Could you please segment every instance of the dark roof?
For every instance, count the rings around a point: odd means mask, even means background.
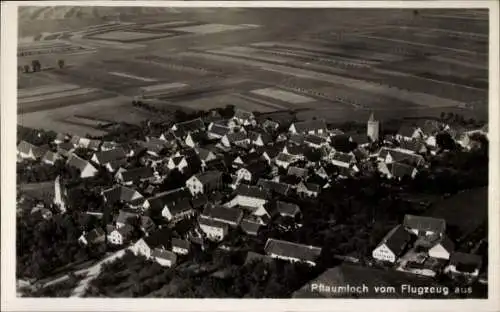
[[[300,122],[296,122],[293,124],[295,128],[298,133],[302,133],[311,131],[315,131],[320,129],[327,130],[326,122],[325,121],[321,119],[316,119],[318,120],[309,120]]]
[[[90,166],[94,168],[95,170],[95,167],[94,167],[87,161],[74,154],[71,154],[68,159],[67,161],[67,165],[71,167],[73,167],[82,171],[84,170],[86,166]]]
[[[74,149],[74,145],[72,143],[68,142],[64,142],[58,145],[58,150],[70,151]]]
[[[253,113],[240,109],[235,109],[234,118],[243,119],[250,119],[254,117]]]
[[[303,261],[309,261],[314,262],[320,256],[321,252],[321,248],[319,247],[312,246],[301,244],[280,240],[269,238],[265,245],[265,252],[269,255],[273,254],[281,256],[299,259]]]
[[[410,178],[415,168],[409,165],[408,165],[401,163],[396,162],[388,165],[390,169],[392,175],[401,178],[408,175]]]
[[[378,156],[385,159],[386,158],[388,154],[390,154],[394,161],[397,162],[407,162],[416,165],[424,160],[422,156],[417,154],[414,154],[406,153],[396,150],[383,147],[380,151]]]
[[[152,249],[158,247],[162,247],[167,248],[171,238],[171,233],[170,229],[166,228],[162,228],[155,231],[148,236],[143,237],[144,242]]]
[[[200,117],[195,119],[178,123],[175,124],[178,130],[186,132],[193,132],[203,130],[205,126],[203,121]]]
[[[250,164],[246,166],[245,165],[245,169],[249,171],[252,175],[253,177],[257,178],[261,175],[265,173],[268,167],[266,162],[254,162]]]
[[[120,160],[126,158],[126,154],[125,151],[121,148],[118,148],[114,149],[100,152],[96,152],[95,155],[97,159],[100,164],[105,164],[109,162],[114,161]]]
[[[295,217],[299,212],[300,214],[300,209],[298,205],[297,204],[289,203],[281,201],[277,201],[276,206],[276,208],[279,214],[283,216],[290,216]]]
[[[202,148],[197,148],[196,151],[201,160],[206,160],[210,154],[213,154],[215,157],[215,153],[212,151],[208,149]]]
[[[124,202],[128,202],[133,201],[134,197],[138,198],[142,198],[143,197],[140,193],[135,190],[134,189],[123,186],[115,186],[115,187],[105,190],[102,193],[108,203],[114,203],[120,201]]]
[[[194,209],[203,207],[208,203],[208,199],[206,195],[200,195],[202,196],[198,196],[192,199],[191,198],[191,203]]]
[[[150,205],[151,209],[157,211],[161,211],[167,204],[181,200],[185,198],[191,198],[191,192],[186,188],[183,187],[171,190],[170,190],[157,194],[153,197],[147,199]]]
[[[147,231],[150,231],[155,229],[156,227],[156,225],[152,219],[148,216],[141,216],[140,219],[140,227]]]
[[[355,298],[359,297],[368,298],[395,298],[406,297],[419,298],[432,296],[444,298],[443,294],[437,295],[422,296],[417,293],[411,294],[401,292],[401,284],[408,284],[416,287],[421,286],[439,286],[433,278],[418,275],[414,274],[401,272],[394,270],[386,270],[365,266],[344,263],[333,268],[330,268],[314,279],[308,282],[293,294],[293,298]],[[327,292],[312,288],[311,285],[327,285],[332,287],[359,286],[366,285],[369,290],[365,293],[357,293],[337,291],[331,291]],[[379,287],[380,285],[391,286],[396,289],[396,293],[384,293],[375,291],[375,287]]]
[[[424,143],[423,143],[420,141],[413,139],[415,140],[404,140],[401,142],[400,143],[400,148],[412,151],[417,153],[420,152],[421,149],[425,147]]]
[[[221,222],[233,224],[239,224],[243,216],[243,211],[237,208],[229,208],[221,206],[217,206],[213,207],[207,207],[204,211],[202,215]]]
[[[308,135],[304,137],[304,142],[311,143],[316,145],[320,145],[326,142],[326,139],[322,137],[314,135]]]
[[[226,223],[208,218],[200,215],[198,218],[198,223],[201,224],[213,227],[224,228],[228,228],[229,225]]]
[[[130,169],[121,173],[122,176],[124,181],[133,181],[142,179],[146,179],[150,178],[154,176],[154,172],[152,168],[148,167],[140,167],[136,168]]]
[[[116,220],[116,222],[120,223],[124,223],[126,224],[130,222],[132,222],[138,218],[138,214],[134,212],[122,210],[120,210]]]
[[[303,146],[302,145],[288,144],[286,147],[288,154],[295,155],[301,155],[305,154],[306,150],[307,149]]]
[[[121,160],[116,160],[108,162],[107,165],[108,166],[109,166],[112,171],[116,171],[117,170],[121,167],[123,167],[127,165],[128,163],[127,159],[119,159]]]
[[[101,237],[105,235],[105,233],[103,229],[101,228],[95,228],[89,232],[86,237],[88,241],[92,242]]]
[[[223,136],[229,133],[230,132],[230,128],[216,123],[214,123],[210,128],[209,133],[213,133],[219,135],[219,136]]]
[[[279,194],[284,195],[288,195],[291,189],[291,186],[285,183],[275,182],[275,181],[263,179],[262,178],[258,180],[257,186],[261,187],[269,192],[273,191]]]
[[[476,269],[480,268],[482,264],[482,260],[481,256],[474,254],[459,252],[453,252],[450,257],[450,265],[455,265],[458,271],[467,272],[472,272]]]
[[[351,136],[352,141],[360,145],[366,144],[371,142],[370,141],[369,137],[365,134],[352,133],[354,134],[349,134],[350,138]]]
[[[273,259],[265,255],[260,254],[252,251],[249,251],[247,254],[244,264],[245,265],[247,265],[255,261],[261,261],[266,263],[270,263],[273,262]]]
[[[451,254],[455,248],[455,244],[451,241],[449,237],[445,235],[443,235],[443,236],[439,242],[435,245],[439,244],[447,251]]]
[[[413,134],[416,129],[414,126],[404,125],[402,125],[398,131],[398,134],[405,137],[412,137]]]
[[[193,209],[193,208],[189,199],[185,198],[187,199],[182,199],[178,201],[169,203],[168,206],[168,208],[172,215],[174,215],[189,211]]]
[[[131,236],[134,230],[134,227],[132,225],[126,224],[121,227],[117,229],[116,229],[122,236],[126,238]]]
[[[262,226],[260,223],[253,222],[249,220],[245,219],[241,221],[240,226],[243,231],[247,234],[253,235],[257,235],[259,231]]]
[[[50,151],[47,151],[43,157],[43,160],[48,161],[54,162],[59,159],[61,159],[61,156],[57,153],[55,153],[49,150]]]
[[[288,168],[287,175],[300,177],[301,178],[306,178],[308,175],[308,169],[304,168],[294,167],[296,166],[291,166]]]
[[[220,180],[222,176],[222,172],[214,170],[209,170],[211,171],[206,171],[202,173],[195,175],[198,180],[204,185],[209,185],[215,183],[216,183]]]
[[[295,157],[295,156],[289,154],[283,153],[279,153],[277,157],[276,156],[276,160],[283,162],[290,163],[297,159]]]
[[[321,190],[321,186],[317,184],[313,183],[305,183],[305,187],[310,191],[315,192],[320,192]]]
[[[27,154],[28,154],[30,150],[32,150],[34,155],[34,156],[38,158],[43,156],[46,152],[47,150],[40,147],[38,147],[30,143],[25,141],[21,141],[18,145],[17,147],[17,151]]]
[[[162,134],[166,142],[167,141],[174,141],[176,138],[173,132],[171,131],[167,131]]]
[[[198,132],[190,133],[187,135],[190,136],[194,143],[198,143],[202,141],[207,139],[207,133],[203,131]]]
[[[439,233],[444,234],[446,227],[446,220],[437,218],[422,216],[418,216],[406,214],[404,218],[403,225],[408,228],[416,229],[420,231],[431,231]]]
[[[226,134],[226,136],[229,142],[232,143],[245,140],[246,138],[247,140],[247,134],[243,132],[239,131],[241,132],[237,132],[231,133]]]
[[[282,151],[283,147],[281,144],[274,144],[271,146],[267,146],[263,147],[258,151],[262,153],[263,155],[264,151],[270,158],[274,158],[275,157]]]
[[[304,134],[296,133],[295,134],[291,134],[288,141],[291,143],[293,143],[299,145],[303,144],[305,140],[305,136]]]
[[[339,152],[335,152],[333,158],[333,159],[337,161],[346,163],[350,163],[355,160],[353,155],[346,153]]]
[[[406,246],[411,239],[411,235],[405,230],[403,226],[398,225],[390,231],[386,235],[382,240],[379,245],[385,244],[396,256],[399,256]]]
[[[189,249],[190,247],[190,242],[186,240],[182,239],[174,238],[172,238],[171,245],[172,243],[172,247],[176,247],[185,249]]]
[[[261,188],[254,186],[247,185],[243,184],[239,184],[237,188],[235,193],[238,195],[263,199],[267,199],[268,195],[268,192]]]

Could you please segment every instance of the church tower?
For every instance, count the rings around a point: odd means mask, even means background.
[[[380,125],[378,120],[375,120],[374,115],[372,112],[367,122],[367,135],[371,140],[373,142],[378,140],[379,139]]]

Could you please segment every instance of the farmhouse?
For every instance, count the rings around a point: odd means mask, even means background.
[[[71,167],[76,168],[80,173],[80,177],[83,178],[92,177],[96,175],[98,171],[98,170],[87,161],[81,158],[74,154],[71,154],[68,159],[66,164]]]
[[[208,149],[204,148],[197,147],[195,150],[199,157],[202,162],[203,163],[205,164],[210,161],[217,159],[217,155],[212,151]]]
[[[324,135],[328,132],[327,128],[326,123],[325,121],[321,119],[316,119],[318,120],[311,120],[299,122],[296,122],[291,125],[289,129],[289,132],[294,133],[309,134],[313,134]]]
[[[114,187],[104,190],[101,193],[105,201],[108,205],[112,205],[118,202],[125,203],[129,203],[135,200],[144,198],[139,192],[131,188],[123,186],[114,186]]]
[[[127,185],[132,184],[135,182],[139,182],[146,181],[154,179],[154,172],[152,168],[148,167],[140,167],[136,168],[130,169],[124,171],[118,172],[115,176],[116,180],[119,182]]]
[[[298,161],[297,157],[286,153],[279,153],[277,157],[274,160],[275,164],[279,167],[286,169],[294,163]]]
[[[223,146],[230,147],[233,145],[240,146],[244,146],[248,144],[250,144],[250,140],[247,135],[246,133],[239,131],[241,132],[236,132],[227,134],[222,137],[221,142]]]
[[[347,168],[351,168],[353,164],[357,163],[356,162],[356,159],[354,155],[347,153],[338,152],[334,152],[331,158],[331,162],[334,166]]]
[[[139,219],[139,227],[143,233],[147,236],[148,235],[156,230],[156,225],[150,216],[142,215]]]
[[[256,208],[263,207],[267,203],[268,193],[264,190],[258,187],[241,184],[239,184],[235,192],[236,196],[232,200],[225,204],[226,207],[232,207],[239,206],[252,207]]]
[[[43,157],[46,152],[46,150],[45,150],[25,141],[22,141],[18,144],[17,149],[17,155],[22,159],[27,159],[36,160],[42,157]]]
[[[266,254],[271,257],[287,261],[294,262],[303,262],[308,264],[312,266],[316,266],[316,261],[321,253],[321,248],[313,246],[306,245],[280,240],[270,238],[267,241],[264,248]]]
[[[246,234],[249,235],[256,236],[259,234],[259,230],[263,227],[261,223],[248,218],[246,218],[241,221],[240,226],[241,230]]]
[[[208,138],[206,132],[200,131],[198,132],[188,133],[188,134],[185,139],[184,142],[187,146],[193,148],[200,145],[200,143],[206,141]]]
[[[317,184],[313,183],[305,183],[301,181],[297,186],[296,190],[297,194],[307,197],[318,197],[318,196],[321,191],[321,186]]]
[[[135,225],[137,222],[139,218],[139,214],[138,213],[134,211],[130,211],[122,209],[119,212],[118,216],[116,218],[116,228],[120,228],[128,224],[129,225]]]
[[[205,130],[205,126],[203,121],[200,117],[195,119],[178,123],[174,124],[171,128],[171,130],[175,132],[180,131],[187,134],[189,133],[203,131]]]
[[[447,271],[453,274],[459,275],[463,275],[469,277],[477,277],[481,268],[482,264],[482,260],[479,255],[471,254],[460,252],[456,252],[451,255],[449,265],[446,270]]]
[[[416,154],[420,154],[428,152],[427,151],[427,149],[425,145],[422,141],[417,140],[413,139],[415,140],[404,140],[400,142],[399,147],[395,149],[398,150],[404,153]]]
[[[173,170],[176,169],[183,173],[184,169],[188,167],[188,163],[186,157],[182,156],[175,156],[173,157],[172,157],[168,160],[167,167],[169,170]]]
[[[294,218],[301,213],[299,206],[297,204],[289,203],[281,201],[277,201],[276,204],[276,210],[279,214],[280,216],[285,217],[290,217]]]
[[[46,152],[42,159],[42,162],[46,164],[53,165],[54,165],[56,161],[62,159],[61,155],[57,153],[55,153],[49,150],[49,151]]]
[[[162,266],[168,267],[172,267],[176,265],[177,259],[177,255],[173,252],[166,250],[155,248],[151,254],[151,258],[155,260],[156,262]]]
[[[213,220],[203,216],[198,217],[198,221],[200,228],[207,237],[209,239],[215,241],[220,241],[224,239],[228,233],[229,228],[228,224],[218,221]]]
[[[406,125],[403,125],[398,131],[396,135],[396,139],[399,141],[407,140],[422,139],[424,136],[424,134],[420,128]]]
[[[188,188],[192,195],[201,194],[206,194],[219,189],[222,187],[222,173],[219,171],[206,171],[199,174],[194,175],[186,181],[186,187]]]
[[[176,202],[171,202],[165,205],[162,211],[162,216],[170,222],[175,223],[183,219],[189,218],[195,214],[194,210],[191,204],[189,199],[183,199]]]
[[[372,254],[373,258],[382,261],[388,261],[386,262],[394,263],[403,252],[407,246],[411,239],[410,234],[405,230],[403,226],[397,225],[384,237],[377,247],[373,250]]]
[[[323,146],[327,145],[328,143],[327,139],[324,137],[319,136],[315,135],[306,135],[304,138],[304,143],[310,147],[315,148],[320,148]]]
[[[258,180],[257,186],[261,188],[267,192],[270,193],[274,192],[281,195],[286,196],[290,195],[291,192],[293,188],[291,185],[270,180],[262,179],[262,178]]]
[[[403,162],[412,165],[416,167],[424,164],[425,160],[421,155],[409,153],[405,153],[398,150],[382,147],[378,153],[377,158],[380,161],[382,161],[388,164],[395,162]]]
[[[162,211],[165,209],[166,205],[170,203],[179,201],[187,198],[191,198],[191,194],[188,189],[184,188],[179,188],[167,191],[157,194],[153,197],[148,198],[143,205],[144,210],[151,210],[152,215],[161,215]]]
[[[236,174],[237,174],[238,180],[244,180],[250,182],[257,182],[260,177],[264,175],[267,171],[268,167],[266,162],[254,162],[249,165],[239,169]]]
[[[140,254],[146,257],[146,258],[150,258],[153,250],[158,248],[159,249],[167,249],[169,246],[171,235],[171,231],[167,228],[161,228],[152,233],[148,236],[143,237],[136,242],[131,249],[136,255]]]
[[[248,133],[248,137],[253,145],[262,147],[272,142],[272,137],[268,134],[264,132],[265,133],[262,133],[254,131],[249,131]]]
[[[231,130],[229,127],[215,123],[211,123],[208,128],[208,130],[207,135],[209,139],[219,139],[223,137],[231,132]]]
[[[404,218],[403,225],[407,230],[416,235],[421,236],[442,236],[445,234],[446,226],[446,220],[442,219],[430,217],[420,216],[411,215],[407,214]]]
[[[291,166],[288,168],[287,175],[289,176],[293,176],[297,177],[301,179],[306,179],[308,176],[308,169],[304,168],[297,167],[293,166]]]
[[[103,166],[111,162],[121,160],[126,158],[127,157],[125,151],[121,148],[118,148],[114,149],[105,151],[97,152],[92,156],[91,161],[98,165],[102,165]]]
[[[232,227],[237,227],[240,223],[243,217],[243,211],[237,208],[229,208],[221,206],[215,206],[213,207],[207,206],[203,212],[202,216],[207,218],[227,224]]]
[[[63,142],[57,146],[57,152],[63,156],[65,157],[69,157],[71,153],[75,150],[75,147],[69,142]]]

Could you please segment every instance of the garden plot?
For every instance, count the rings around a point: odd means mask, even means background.
[[[255,102],[240,96],[234,93],[229,93],[231,94],[226,94],[209,97],[204,97],[194,100],[186,102],[180,102],[175,104],[180,106],[198,110],[208,110],[213,108],[224,107],[228,105],[233,105],[237,108],[239,108],[250,111],[266,112],[275,111],[281,109],[278,107],[273,107],[260,103]]]
[[[213,50],[209,50],[205,52],[217,54],[243,58],[268,62],[276,63],[285,64],[289,62],[286,58],[274,55],[262,55],[262,52],[255,49],[250,48],[246,47],[228,47],[223,49]],[[256,54],[260,52],[260,55]]]
[[[147,28],[157,29],[160,28],[170,28],[184,26],[195,24],[198,24],[198,22],[182,20],[178,21],[174,21],[158,23],[145,25],[142,27]]]
[[[140,92],[146,96],[157,95],[162,94],[166,92],[175,91],[188,87],[190,86],[184,83],[174,82],[172,83],[167,83],[148,86],[142,87],[140,88]]]
[[[127,42],[145,41],[150,40],[167,37],[177,35],[173,33],[163,33],[159,34],[153,33],[145,33],[133,31],[118,30],[89,36],[89,38],[94,39],[110,41]]]
[[[275,88],[265,88],[251,91],[251,93],[257,94],[262,96],[287,102],[291,104],[303,104],[313,102],[315,101],[315,99],[294,93],[288,91],[282,90]]]
[[[206,24],[204,25],[189,26],[183,27],[179,27],[173,28],[173,30],[178,31],[197,34],[210,34],[223,32],[228,31],[240,30],[249,28],[248,26],[240,25],[236,25],[214,24]]]
[[[35,96],[25,97],[18,99],[18,104],[22,104],[34,102],[39,102],[47,100],[59,99],[62,98],[87,94],[98,91],[98,89],[90,88],[79,88],[79,89],[63,91],[47,94],[37,95]]]
[[[32,88],[18,90],[18,98],[20,99],[36,97],[41,96],[68,91],[75,90],[81,88],[77,85],[71,84],[58,84],[56,85],[49,85]]]
[[[118,72],[110,72],[110,74],[121,77],[138,80],[146,82],[153,82],[157,81],[156,79],[148,78],[137,76],[130,74]]]

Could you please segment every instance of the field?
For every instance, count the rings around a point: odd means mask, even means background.
[[[206,109],[230,104],[254,111],[300,110],[299,118],[318,116],[330,120],[365,118],[370,111],[375,111],[379,118],[414,116],[439,116],[442,111],[460,113],[468,118],[487,119],[488,95],[488,18],[484,11],[448,10],[424,10],[416,16],[412,10],[368,10],[336,9],[328,10],[270,9],[120,8],[115,11],[104,8],[40,8],[24,8],[20,14],[20,37],[33,36],[32,40],[25,39],[19,48],[45,52],[38,58],[47,69],[39,73],[20,74],[18,80],[21,89],[18,112],[25,125],[64,128],[81,133],[87,130],[100,132],[91,122],[75,118],[74,114],[135,123],[153,117],[131,105],[132,97],[141,94],[161,100],[157,105],[173,108]],[[75,85],[79,88],[42,94],[39,89],[54,86]],[[77,54],[69,48],[70,55],[60,52],[68,46],[82,47],[88,54]],[[19,64],[30,64],[37,55],[19,56]],[[55,68],[58,60],[63,57],[68,65],[64,69]],[[38,25],[40,36],[33,32],[33,25]],[[130,114],[116,114],[115,107]],[[96,105],[101,105],[102,109],[95,110]]]

